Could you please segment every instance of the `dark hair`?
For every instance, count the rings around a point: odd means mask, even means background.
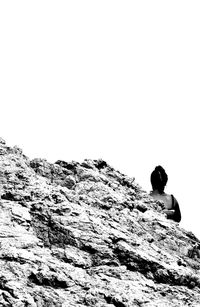
[[[164,189],[168,180],[168,177],[163,167],[161,166],[156,166],[154,170],[151,174],[151,182],[153,190],[155,190],[157,189],[159,193],[163,193],[164,191]]]

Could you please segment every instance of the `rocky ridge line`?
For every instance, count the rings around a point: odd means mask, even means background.
[[[18,147],[8,147],[4,140],[0,139],[0,188],[1,192],[0,213],[0,306],[31,307],[45,306],[70,307],[96,306],[101,307],[128,307],[137,306],[146,307],[157,306],[161,307],[180,306],[200,306],[200,281],[199,240],[191,233],[179,227],[177,223],[166,219],[162,212],[163,204],[155,201],[142,190],[135,180],[124,175],[117,171],[102,160],[86,160],[82,163],[59,161],[53,164],[41,159],[29,160]]]

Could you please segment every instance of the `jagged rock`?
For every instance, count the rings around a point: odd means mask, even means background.
[[[149,307],[155,306],[164,307],[200,306],[200,242],[192,233],[180,228],[177,223],[166,219],[162,212],[163,204],[154,200],[143,191],[133,178],[129,178],[114,169],[102,160],[86,160],[82,163],[59,161],[53,164],[41,159],[29,160],[18,147],[11,148],[7,146],[4,140],[0,139],[0,280],[0,306],[31,307],[43,306],[72,307],[94,306],[101,307],[130,307],[134,306]]]

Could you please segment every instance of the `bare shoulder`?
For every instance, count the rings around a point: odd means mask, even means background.
[[[169,201],[171,201],[172,197],[172,195],[170,194],[165,193],[165,198]]]
[[[173,198],[175,203],[179,203],[178,202],[174,195],[172,195]]]
[[[172,209],[172,198],[171,194],[169,194],[165,193],[164,196],[163,196],[166,207],[166,209]]]

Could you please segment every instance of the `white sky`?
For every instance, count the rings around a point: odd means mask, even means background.
[[[68,161],[74,160],[81,161],[85,158],[102,158],[125,174],[135,177],[137,182],[147,191],[151,189],[149,177],[155,166],[161,164],[169,175],[169,182],[166,191],[175,195],[179,202],[183,217],[181,225],[191,230],[200,238],[199,218],[200,212],[199,190],[200,186],[199,112],[198,105],[200,98],[200,1],[169,0],[165,1],[116,1],[107,0],[75,1],[27,0],[25,1],[0,1],[0,12],[0,136],[6,140],[8,145],[18,145],[31,158],[38,157],[45,158],[51,162],[61,159]]]

